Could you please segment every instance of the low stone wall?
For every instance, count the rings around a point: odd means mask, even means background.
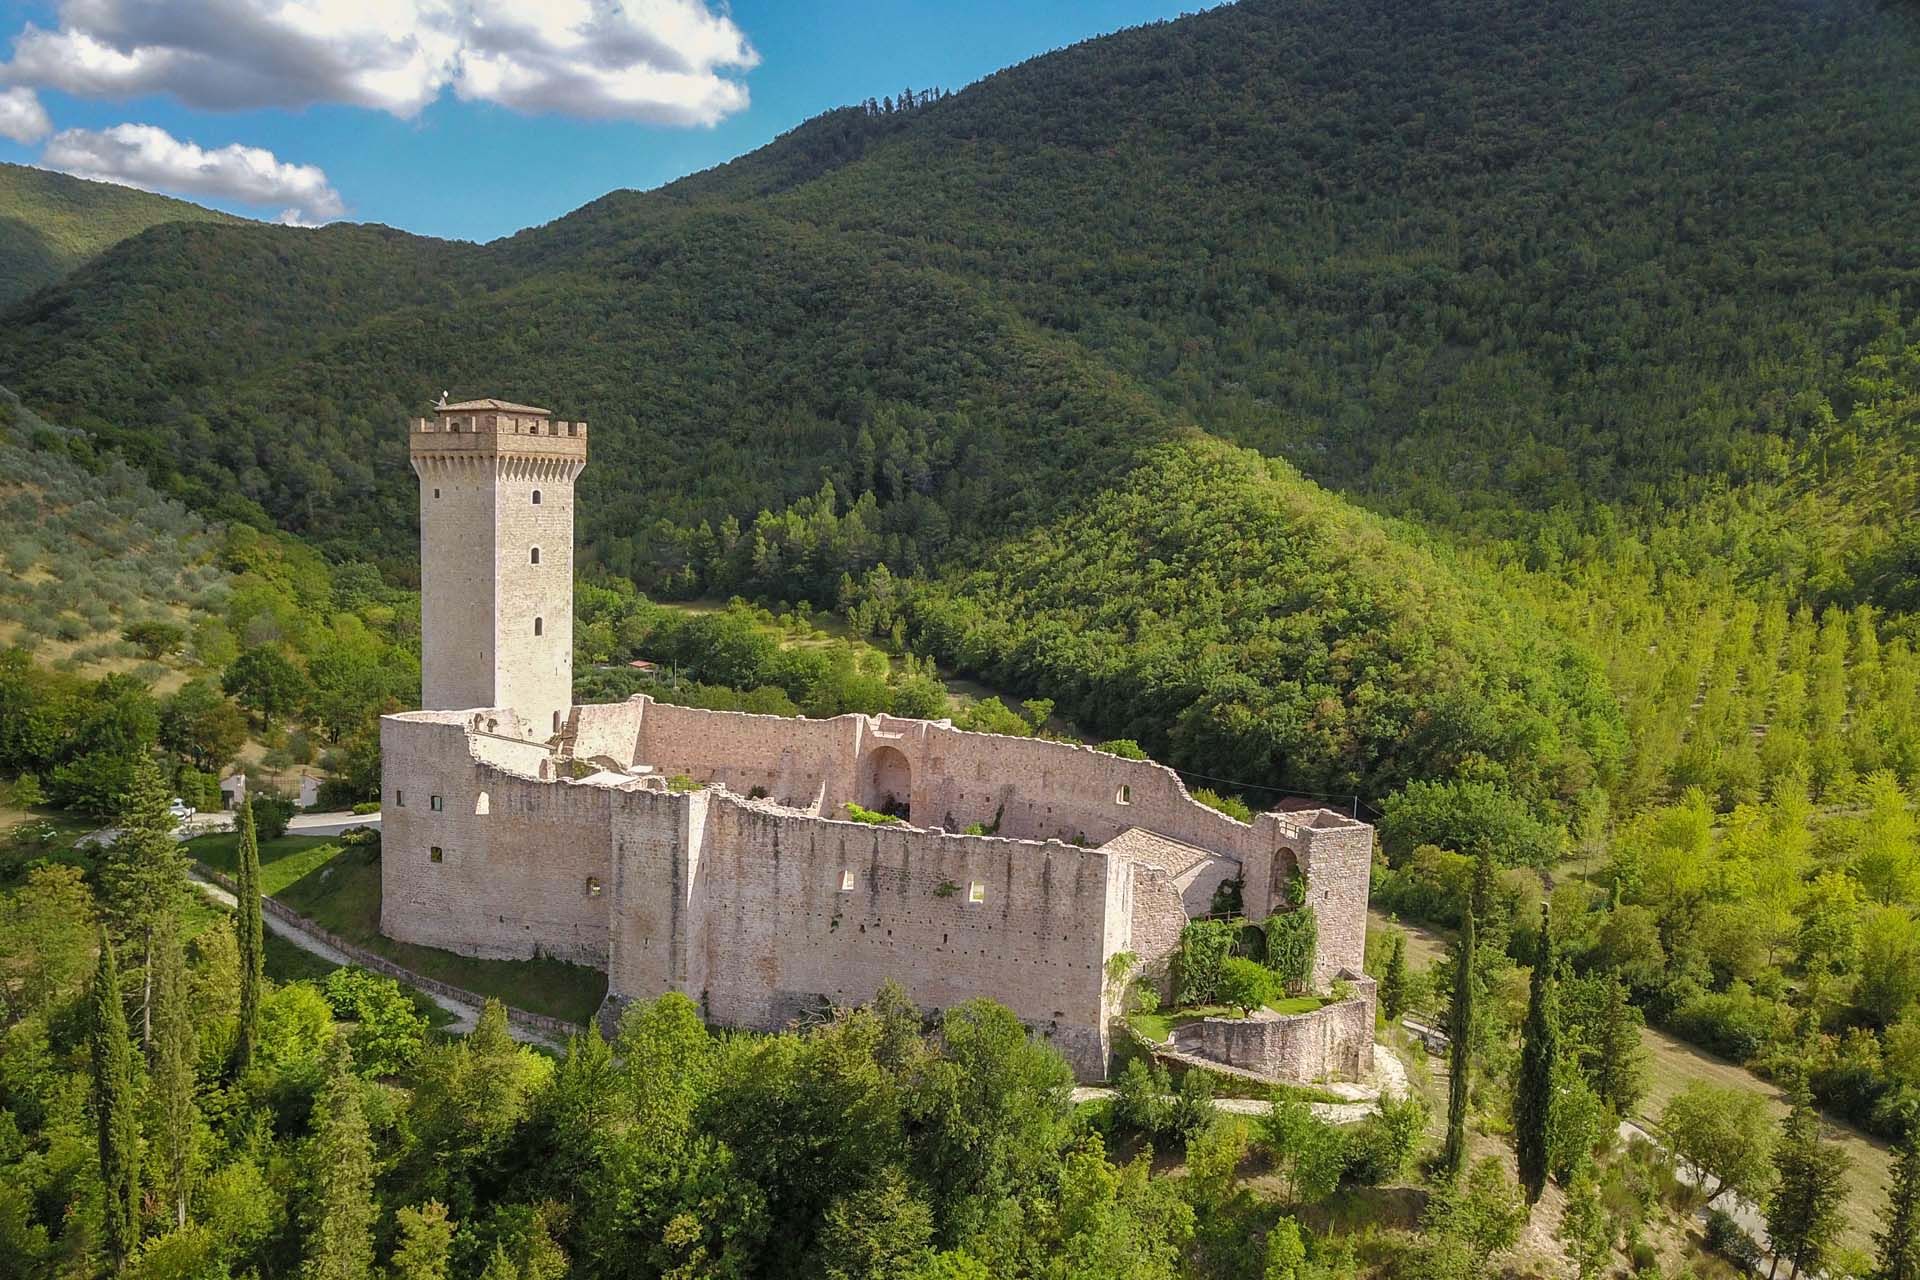
[[[1373,1038],[1376,983],[1371,978],[1346,976],[1355,991],[1354,996],[1311,1012],[1292,1014],[1259,1013],[1244,1019],[1208,1018],[1176,1028],[1173,1038],[1174,1049],[1232,1068],[1287,1083],[1306,1084],[1332,1079],[1362,1080],[1373,1070]]]
[[[292,925],[344,955],[359,967],[391,977],[407,985],[480,1008],[489,997],[420,974],[335,934],[269,896],[263,896],[261,900],[263,912]],[[563,1040],[586,1030],[581,1025],[505,1005],[509,1023],[550,1038]],[[193,865],[198,874],[237,896],[237,886],[228,876],[197,860]]]

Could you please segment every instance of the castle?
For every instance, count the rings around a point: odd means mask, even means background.
[[[681,990],[716,1024],[769,1030],[826,1005],[860,1003],[893,978],[924,1008],[991,996],[1060,1049],[1083,1080],[1105,1077],[1125,962],[1159,974],[1191,919],[1212,912],[1217,888],[1236,880],[1249,919],[1310,904],[1317,915],[1316,985],[1343,980],[1359,993],[1311,1013],[1195,1029],[1197,1050],[1286,1079],[1363,1076],[1371,1067],[1374,986],[1362,973],[1372,828],[1332,811],[1261,813],[1248,825],[1193,800],[1171,769],[1067,743],[959,731],[946,722],[853,714],[819,721],[691,709],[638,696],[622,704],[571,705],[573,485],[586,464],[587,427],[531,406],[483,400],[444,404],[410,426],[410,456],[420,484],[423,707],[383,719],[382,931],[392,938],[489,958],[557,957],[603,969],[613,1003]],[[903,816],[885,826],[846,820],[850,803]]]

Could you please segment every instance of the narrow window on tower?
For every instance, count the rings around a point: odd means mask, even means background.
[[[443,799],[441,795],[430,795],[430,810],[434,812],[439,812],[443,811]]]
[[[441,495],[441,490],[437,487],[432,490],[433,498],[436,500],[440,499]]]
[[[543,619],[537,616],[533,621],[533,633],[536,637],[543,635]]]
[[[542,505],[542,494],[540,490],[536,489],[531,492],[531,501],[532,505]]]
[[[537,546],[531,548],[530,555],[530,563],[538,566],[541,562],[541,554],[540,550]]]
[[[430,861],[434,863],[441,863],[443,860],[443,851],[441,847],[433,845],[430,849]]]

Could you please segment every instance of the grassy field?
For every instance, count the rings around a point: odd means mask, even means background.
[[[1205,1005],[1186,1008],[1158,1010],[1152,1013],[1136,1013],[1129,1015],[1128,1021],[1140,1033],[1156,1043],[1163,1043],[1169,1039],[1174,1028],[1208,1017],[1238,1018],[1242,1016],[1237,1010],[1221,1005]],[[1315,1011],[1330,1002],[1328,998],[1317,996],[1300,996],[1270,1002],[1265,1008],[1279,1014],[1295,1014]]]
[[[598,970],[550,959],[510,961],[472,959],[443,950],[392,941],[379,933],[380,883],[378,862],[369,860],[364,850],[347,848],[328,838],[288,835],[261,846],[262,881],[267,893],[328,931],[425,976],[501,1000],[521,1009],[582,1023],[590,1019],[605,996],[606,979]],[[195,858],[230,876],[235,868],[237,836],[216,834],[189,842]]]
[[[1633,1118],[1652,1127],[1669,1100],[1691,1083],[1703,1082],[1726,1088],[1740,1088],[1759,1093],[1767,1100],[1769,1113],[1778,1121],[1789,1109],[1780,1088],[1735,1063],[1724,1060],[1653,1027],[1642,1029],[1642,1045],[1649,1055],[1648,1089]],[[1829,1115],[1825,1118],[1832,1137],[1841,1144],[1853,1161],[1847,1180],[1847,1230],[1841,1243],[1851,1248],[1868,1249],[1885,1204],[1884,1194],[1891,1172],[1892,1154],[1886,1144]],[[1414,967],[1423,967],[1444,958],[1450,941],[1444,933],[1404,922],[1395,922],[1407,935],[1408,959]],[[1376,928],[1386,925],[1385,917],[1374,911],[1369,925]]]

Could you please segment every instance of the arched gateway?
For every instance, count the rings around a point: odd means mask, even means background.
[[[912,788],[912,769],[907,757],[897,748],[882,745],[870,752],[863,762],[860,774],[861,802],[864,807],[898,817],[909,819]]]

